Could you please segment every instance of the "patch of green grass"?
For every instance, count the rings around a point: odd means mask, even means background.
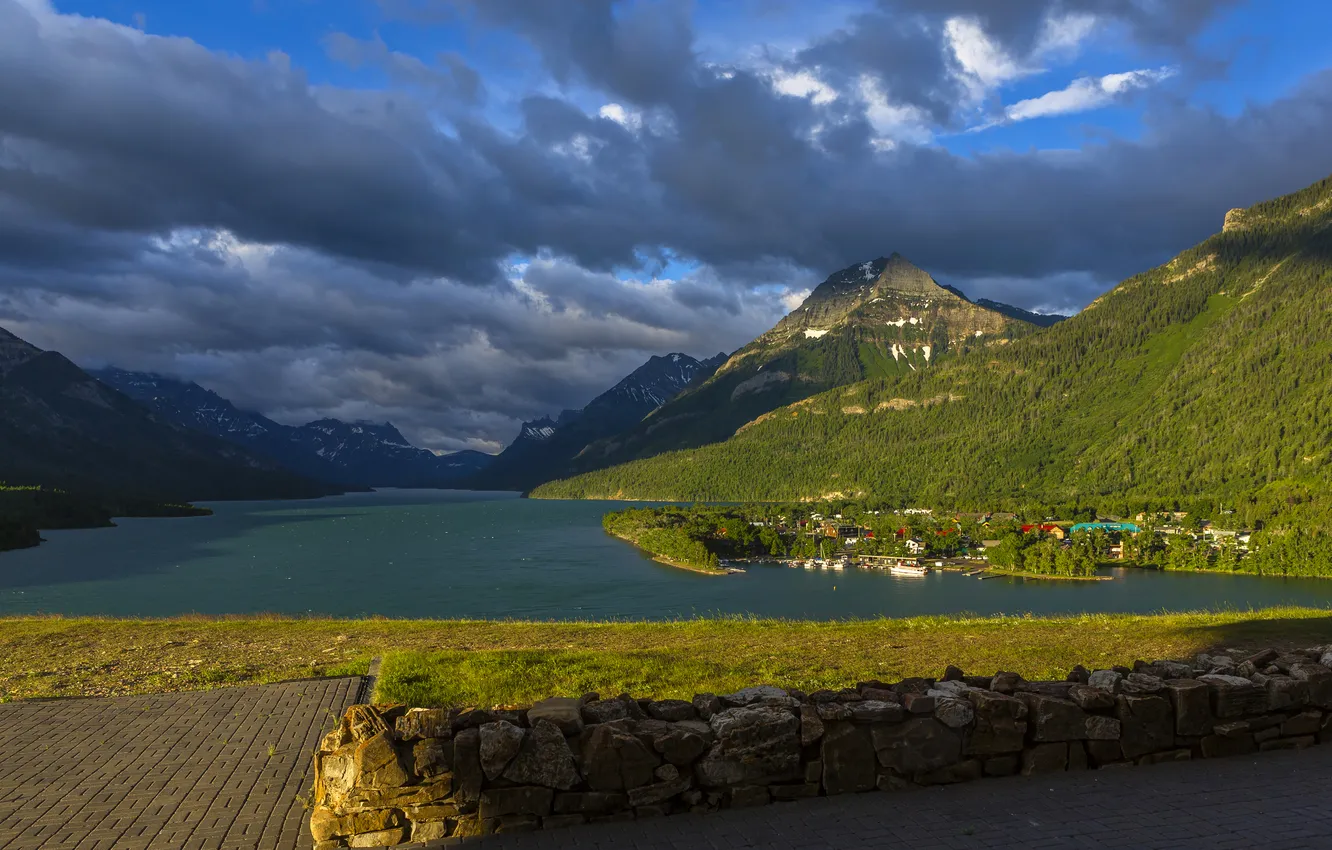
[[[547,696],[631,692],[636,696],[688,697],[697,692],[730,692],[747,685],[767,683],[803,688],[840,687],[867,679],[939,674],[948,663],[981,675],[1010,669],[1030,678],[1062,677],[1074,664],[1103,667],[1135,660],[1185,656],[1215,647],[1251,651],[1268,646],[1299,647],[1332,643],[1332,610],[1275,607],[1259,611],[1155,615],[1089,615],[1059,618],[1011,617],[929,617],[830,622],[812,622],[734,618],[657,622],[563,622],[299,619],[274,617],[131,620],[88,618],[0,618],[0,701],[38,697],[111,695],[204,689],[318,676],[364,675],[373,656],[383,658],[377,698],[426,705],[488,705],[520,703]]]
[[[628,692],[641,697],[686,699],[699,692],[725,693],[762,682],[808,690],[843,687],[868,679],[892,680],[915,675],[939,675],[948,663],[981,675],[1009,669],[1032,679],[1062,678],[1072,666],[1106,667],[1142,659],[1184,657],[1215,646],[1246,651],[1269,645],[1288,646],[1318,645],[1332,639],[1332,614],[1318,609],[1271,609],[1259,612],[1173,614],[1152,616],[1092,615],[1057,618],[1007,617],[986,618],[928,617],[823,623],[732,619],[653,623],[585,624],[496,624],[507,630],[505,644],[459,650],[389,652],[384,658],[376,688],[376,700],[424,705],[513,705],[552,695],[575,696],[594,691],[606,695]]]
[[[629,692],[637,696],[693,694],[699,683],[739,681],[737,670],[729,670],[717,660],[668,652],[548,650],[500,650],[428,652],[410,651],[391,654],[385,658],[376,687],[376,700],[421,705],[476,705],[527,704],[554,694],[579,695],[595,691],[607,694]]]

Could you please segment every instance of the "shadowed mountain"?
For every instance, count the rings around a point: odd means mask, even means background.
[[[217,394],[194,383],[155,374],[110,368],[90,372],[99,380],[133,398],[170,422],[238,444],[287,468],[316,479],[354,487],[450,487],[484,467],[493,456],[470,451],[441,455],[411,445],[390,423],[346,423],[332,418],[295,426],[283,425],[259,414],[240,409]]]
[[[526,490],[535,485],[572,473],[576,457],[595,441],[630,428],[691,385],[707,379],[727,357],[723,353],[702,362],[681,352],[652,358],[609,390],[594,399],[580,411],[565,410],[554,420],[548,417],[524,423],[516,440],[470,483],[478,489]]]
[[[124,497],[183,500],[310,497],[337,491],[333,488],[291,473],[273,461],[224,440],[189,430],[151,413],[136,402],[95,379],[60,354],[39,349],[0,328],[0,480],[12,485],[35,484]]]

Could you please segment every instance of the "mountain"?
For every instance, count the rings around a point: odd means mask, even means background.
[[[725,442],[637,461],[539,488],[536,496],[730,500],[815,498],[832,494],[872,494],[895,502],[985,507],[1020,501],[1123,503],[1196,497],[1242,505],[1273,499],[1294,507],[1327,492],[1332,476],[1332,191],[1332,177],[1295,194],[1227,214],[1222,231],[1163,265],[1127,279],[1076,316],[1005,345],[967,351],[933,369],[867,380],[759,415]]]
[[[1033,312],[1007,304],[987,299],[976,299],[974,303],[1007,316],[1041,327],[1049,327],[1067,318],[1066,316],[1059,314],[1046,314]]]
[[[189,430],[152,414],[125,395],[97,381],[59,353],[38,349],[0,328],[0,481],[13,485],[40,485],[127,498],[189,500],[248,498],[293,498],[326,495],[335,489],[291,473],[270,460],[225,441]]]
[[[136,400],[167,421],[235,443],[303,475],[345,486],[378,486],[423,487],[450,486],[485,467],[492,456],[470,451],[441,455],[412,446],[391,424],[351,423],[329,418],[297,427],[283,425],[256,413],[241,410],[221,396],[196,384],[156,374],[109,368],[91,372],[98,380]]]
[[[452,487],[484,468],[493,460],[492,456],[480,452],[466,451],[441,455],[411,445],[391,423],[345,422],[335,419],[323,419],[292,429],[292,442],[337,468],[349,480],[373,486],[408,487]]]
[[[832,388],[848,385],[867,378],[917,374],[970,350],[993,350],[1038,330],[1036,326],[971,301],[957,291],[939,285],[929,274],[896,254],[850,266],[826,278],[800,306],[771,329],[729,357],[709,379],[683,393],[628,430],[588,447],[574,463],[578,470],[587,471],[672,450],[699,446],[727,439],[748,422],[765,413]]]
[[[576,458],[594,441],[624,431],[692,385],[708,377],[727,359],[724,353],[702,361],[681,353],[655,356],[579,411],[565,410],[554,421],[548,417],[523,423],[516,440],[500,454],[491,465],[468,483],[479,489],[526,490],[533,486],[571,473]]]

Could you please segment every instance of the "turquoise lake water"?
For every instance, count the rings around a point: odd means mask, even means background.
[[[600,516],[623,503],[532,501],[507,494],[390,490],[307,501],[209,503],[216,515],[203,518],[118,520],[118,528],[43,533],[48,541],[38,548],[0,554],[0,614],[56,613],[154,616],[270,612],[296,615],[566,619],[662,619],[726,614],[819,619],[954,613],[1158,612],[1294,604],[1332,608],[1332,580],[1284,579],[1117,570],[1112,582],[1043,582],[1002,579],[980,581],[953,573],[936,573],[924,578],[896,577],[871,571],[811,572],[775,566],[754,566],[743,575],[714,578],[656,564],[631,546],[602,532]]]

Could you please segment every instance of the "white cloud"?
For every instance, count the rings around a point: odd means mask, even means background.
[[[932,134],[929,128],[929,117],[918,106],[897,104],[891,101],[877,78],[870,75],[863,75],[859,78],[857,87],[859,96],[864,105],[866,118],[875,131],[876,137],[871,141],[877,150],[891,150],[902,140],[917,144],[925,144],[931,140]]]
[[[781,298],[782,303],[788,312],[794,311],[808,298],[812,291],[809,289],[794,291],[790,291]]]
[[[1051,15],[1045,18],[1033,55],[1038,56],[1057,54],[1066,56],[1076,54],[1082,43],[1096,28],[1098,20],[1095,15],[1084,13],[1071,13],[1060,16]]]
[[[1038,97],[1024,100],[1007,107],[1004,118],[1009,121],[1021,121],[1035,118],[1074,113],[1100,108],[1111,104],[1119,97],[1132,91],[1142,89],[1169,78],[1176,72],[1173,68],[1166,67],[1158,69],[1147,69],[1107,75],[1099,78],[1087,77],[1077,79],[1064,89],[1047,93]]]
[[[617,123],[634,132],[640,130],[643,125],[643,118],[642,113],[631,109],[627,109],[619,103],[607,103],[599,109],[599,116]]]
[[[600,140],[593,139],[585,134],[579,133],[570,138],[568,142],[554,145],[552,149],[555,153],[578,160],[589,165],[593,160],[595,153],[606,144]]]
[[[822,105],[830,103],[838,99],[839,93],[820,79],[815,71],[803,69],[794,73],[778,71],[772,75],[772,88],[781,95],[808,98],[815,104]]]
[[[952,17],[945,22],[944,32],[946,43],[957,65],[957,75],[967,87],[974,101],[979,101],[990,91],[1005,83],[1038,72],[1038,68],[1027,67],[1019,62],[986,34],[979,20],[971,17]]]

